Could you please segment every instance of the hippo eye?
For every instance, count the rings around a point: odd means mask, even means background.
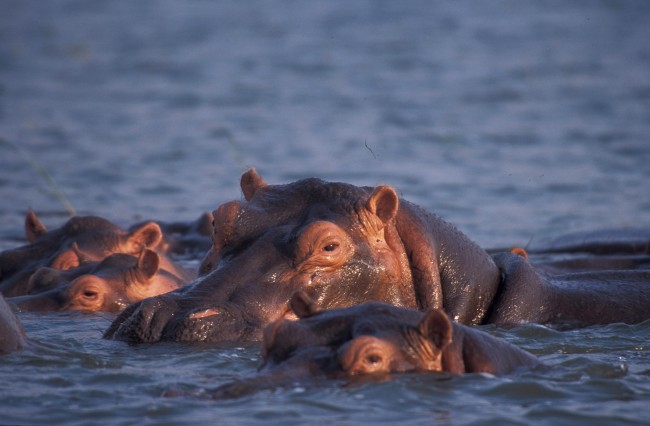
[[[324,247],[323,248],[324,251],[331,252],[336,250],[339,246],[339,244],[337,243],[333,243],[329,244]]]
[[[368,364],[377,364],[382,362],[382,357],[376,354],[371,354],[367,356],[366,355],[365,362]]]
[[[92,300],[96,299],[98,297],[98,293],[96,291],[90,290],[86,290],[81,294],[86,298]]]

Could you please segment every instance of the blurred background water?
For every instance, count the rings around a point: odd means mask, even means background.
[[[371,1],[345,2],[161,0],[65,1],[3,0],[0,25],[0,248],[21,244],[23,215],[30,206],[52,229],[67,220],[62,195],[81,214],[101,215],[125,227],[141,219],[190,220],[230,199],[240,198],[239,175],[249,167],[255,167],[269,183],[283,183],[310,176],[362,185],[392,184],[406,198],[442,215],[483,246],[526,245],[531,239],[578,230],[650,226],[650,4],[646,1]],[[61,315],[21,315],[37,348],[0,359],[0,423],[156,424],[197,422],[250,423],[266,421],[360,423],[569,423],[602,424],[646,422],[649,416],[648,326],[614,326],[560,333],[537,326],[489,331],[535,352],[554,367],[553,371],[499,379],[477,376],[441,380],[429,377],[406,377],[389,383],[280,390],[226,403],[187,398],[160,398],[164,388],[176,386],[203,389],[255,371],[257,348],[198,348],[183,346],[132,347],[99,339],[109,319]],[[56,182],[54,188],[34,162]]]

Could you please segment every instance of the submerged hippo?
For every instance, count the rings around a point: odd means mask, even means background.
[[[300,319],[296,322],[284,319],[277,320],[265,328],[262,349],[263,363],[260,370],[264,372],[283,371],[290,375],[311,374],[317,372],[337,376],[346,376],[393,373],[414,371],[421,372],[479,373],[506,374],[520,367],[532,367],[541,364],[535,356],[479,330],[453,322],[442,309],[429,309],[425,312],[393,306],[378,302],[369,302],[349,308],[321,311],[316,306],[306,295],[298,292],[291,301],[292,307]]]
[[[105,219],[93,216],[73,217],[60,228],[50,231],[41,223],[34,212],[30,211],[25,218],[25,232],[29,244],[0,253],[0,292],[6,297],[23,295],[27,293],[27,286],[31,275],[40,267],[48,267],[63,270],[79,267],[85,260],[98,261],[114,253],[122,253],[138,255],[144,247],[157,249],[163,238],[162,232],[158,224],[150,221],[142,224],[127,232]],[[178,267],[161,252],[163,268],[184,279],[191,280],[194,276],[190,272]]]
[[[508,268],[497,266],[490,255],[452,225],[411,203],[399,199],[395,190],[387,185],[371,188],[307,179],[284,185],[269,185],[252,169],[242,175],[241,186],[245,200],[225,203],[214,212],[213,245],[202,263],[197,280],[178,291],[146,300],[127,308],[106,331],[105,337],[133,342],[259,340],[263,326],[280,318],[295,316],[288,302],[295,290],[304,290],[324,309],[346,307],[369,301],[378,301],[423,311],[444,308],[453,320],[463,324],[480,324],[492,321],[503,324],[499,317],[515,323],[537,320],[537,296],[527,291],[525,282],[539,277],[519,275],[521,282],[504,285],[501,276]],[[637,321],[640,317],[650,318],[650,300],[644,291],[649,286],[632,277],[629,295],[641,296],[634,306],[634,315],[614,311],[607,318],[611,321]],[[518,300],[526,300],[525,309],[505,318],[496,314],[503,307],[524,305],[500,301],[507,289],[513,289]],[[568,294],[578,303],[583,297],[589,298],[601,288],[582,286],[579,291]],[[548,317],[558,321],[574,313],[560,310],[580,308],[578,304],[565,303],[557,307],[558,315]],[[620,285],[624,295],[609,294],[627,301],[628,291]],[[619,284],[627,283],[624,273],[617,277]]]
[[[33,294],[8,299],[22,311],[60,311],[73,310],[89,312],[118,312],[128,305],[146,298],[165,293],[179,288],[185,283],[171,273],[160,268],[160,257],[154,250],[144,249],[139,257],[119,253],[111,255],[99,262],[91,262],[77,268],[64,271],[48,268],[41,268],[30,278],[30,287],[34,289]]]
[[[582,262],[549,266],[546,262],[537,267],[521,252],[495,254],[494,260],[504,276],[498,293],[486,318],[486,322],[501,325],[508,325],[526,322],[554,324],[564,327],[623,322],[631,324],[641,322],[650,318],[650,269],[646,269],[633,262],[632,269],[612,269],[594,270],[591,264]],[[618,262],[614,266],[621,266]]]
[[[24,328],[4,298],[0,294],[0,354],[4,354],[16,350],[26,347],[26,338]]]
[[[455,374],[473,373],[508,374],[519,368],[531,368],[542,364],[535,356],[477,329],[452,322],[442,309],[430,309],[425,312],[374,302],[369,302],[348,308],[320,311],[304,293],[298,292],[291,301],[292,309],[300,318],[297,322],[279,318],[264,329],[262,352],[263,361],[257,376],[229,383],[209,392],[212,398],[238,397],[264,388],[275,387],[311,379],[346,379],[357,376],[368,376],[382,379],[393,373],[417,372],[421,373],[444,372]]]

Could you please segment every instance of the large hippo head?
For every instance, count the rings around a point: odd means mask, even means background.
[[[139,254],[143,247],[156,248],[162,239],[162,233],[159,226],[153,222],[147,222],[127,232],[105,219],[93,216],[81,216],[72,218],[60,228],[49,231],[31,210],[26,216],[25,227],[28,244],[17,248],[0,253],[0,292],[7,297],[24,295],[31,275],[40,267],[49,267],[62,270],[79,267],[85,260],[100,260],[113,253]]]
[[[51,268],[41,268],[32,275],[29,282],[29,294],[8,299],[22,311],[51,311],[118,312],[130,304],[149,297],[165,293],[179,288],[183,283],[175,276],[167,271],[160,269],[160,257],[154,250],[144,249],[139,257],[120,253],[113,254],[98,262],[89,262],[79,267],[67,270],[58,270]]]
[[[398,199],[396,191],[389,186],[359,187],[343,183],[331,183],[311,178],[284,185],[267,185],[253,169],[242,175],[241,187],[246,201],[227,202],[214,211],[213,245],[201,266],[199,278],[181,290],[147,300],[127,308],[105,333],[106,337],[135,342],[152,342],[161,340],[188,341],[258,340],[264,325],[281,317],[295,317],[288,302],[295,290],[303,290],[324,308],[349,306],[373,300],[414,308],[439,307],[448,302],[471,321],[476,315],[472,310],[483,313],[487,307],[469,303],[472,309],[466,310],[461,299],[476,297],[488,302],[498,283],[498,271],[487,254],[442,220]],[[482,281],[490,281],[488,294],[481,294],[481,286],[463,281],[473,273],[451,271],[450,267],[462,267],[462,263],[453,256],[460,252],[479,255],[472,263],[493,269],[476,271]],[[443,299],[443,284],[451,287]],[[459,250],[458,244],[470,246],[468,250]],[[443,234],[436,238],[436,230]]]

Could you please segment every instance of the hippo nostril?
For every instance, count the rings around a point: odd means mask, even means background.
[[[204,318],[212,316],[219,315],[222,313],[220,310],[209,308],[211,309],[207,309],[195,312],[189,315],[188,318],[193,319],[197,319]]]

